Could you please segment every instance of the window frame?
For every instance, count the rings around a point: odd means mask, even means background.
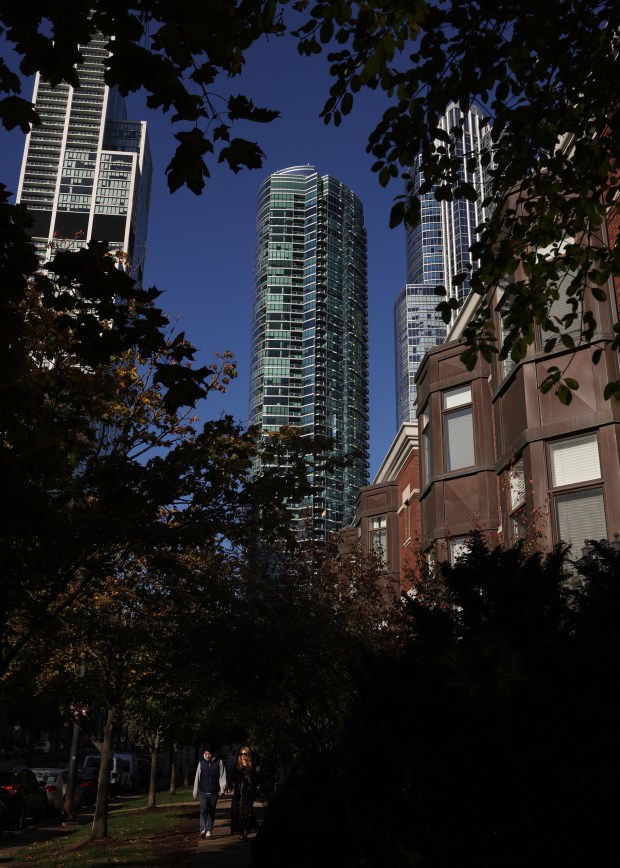
[[[369,552],[381,551],[381,561],[383,565],[387,564],[388,560],[387,531],[387,513],[382,513],[369,517],[368,538]]]
[[[581,487],[574,487],[560,490],[553,495],[553,516],[557,542],[572,546],[572,557],[580,557],[582,549],[587,539],[608,539],[607,516],[603,485],[588,485]],[[570,499],[579,500],[596,493],[600,502],[604,534],[601,538],[586,534],[583,539],[571,539],[565,540],[560,533],[560,526],[559,505],[566,502]]]
[[[467,469],[476,466],[476,450],[473,407],[472,383],[470,382],[465,385],[442,391],[442,428],[444,445],[443,454],[445,469],[449,473]],[[471,455],[472,459],[470,463],[457,466],[451,466],[451,456],[449,432],[450,428],[450,420],[458,418],[469,418],[470,443],[466,446],[471,445]],[[463,400],[459,400],[458,394],[463,393]],[[450,396],[455,398],[454,404]]]
[[[523,455],[516,456],[506,472],[506,482],[505,486],[508,523],[508,538],[512,544],[527,536],[528,528],[527,494],[526,487]],[[519,480],[516,484],[515,479]]]
[[[460,555],[466,551],[470,551],[470,548],[467,535],[462,535],[449,538],[448,545],[449,563],[453,566],[455,565]]]
[[[423,445],[422,452],[422,476],[424,488],[430,484],[433,478],[432,467],[432,447],[431,432],[429,408],[428,403],[419,415],[419,429],[422,436],[422,441]]]
[[[550,487],[553,491],[586,485],[590,485],[594,482],[602,481],[600,455],[600,450],[598,442],[598,436],[596,432],[588,432],[568,437],[564,437],[548,442],[548,448]],[[598,475],[575,478],[567,482],[558,481],[555,470],[554,455],[559,453],[559,449],[570,444],[586,443],[588,441],[596,445],[596,462],[598,466]]]
[[[581,497],[587,497],[589,493],[598,493],[600,500],[605,534],[608,535],[608,517],[605,502],[604,480],[601,465],[600,447],[596,430],[567,437],[563,437],[547,443],[547,452],[549,487],[552,500],[552,513],[554,538],[557,543],[564,543],[573,547],[573,557],[579,557],[586,537],[582,540],[563,539],[560,530],[560,522],[559,507],[561,503]],[[553,455],[559,454],[560,447],[581,444],[589,442],[595,446],[595,452],[591,458],[594,472],[598,471],[598,476],[592,475],[573,477],[559,473]],[[577,453],[575,467],[587,467],[587,463]],[[572,470],[569,464],[567,474]]]

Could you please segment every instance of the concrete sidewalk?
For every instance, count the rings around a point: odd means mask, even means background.
[[[247,868],[251,857],[250,848],[255,832],[250,833],[248,842],[240,841],[238,835],[230,835],[230,814],[231,796],[223,796],[218,801],[214,829],[212,838],[203,840],[199,836],[198,811],[196,815],[196,835],[198,843],[194,856],[191,862],[191,868],[199,868],[199,866],[208,866],[208,868]],[[262,823],[264,809],[260,802],[255,802],[254,808],[257,820]]]

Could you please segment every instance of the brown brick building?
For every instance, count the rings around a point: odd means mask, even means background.
[[[572,544],[573,555],[578,556],[586,538],[611,538],[620,528],[620,404],[603,399],[606,382],[620,378],[618,354],[610,348],[618,309],[611,285],[607,302],[597,302],[587,292],[584,305],[593,311],[599,325],[591,343],[579,341],[579,325],[575,326],[575,349],[557,347],[553,353],[543,352],[544,333],[538,328],[536,339],[522,362],[493,360],[492,365],[480,359],[475,369],[468,373],[460,361],[462,325],[472,314],[478,299],[470,298],[464,307],[449,342],[430,351],[421,364],[417,377],[421,464],[421,516],[423,548],[430,551],[434,547],[439,558],[454,558],[473,527],[488,533],[489,542],[510,545],[524,536],[546,551],[560,541]],[[561,403],[553,391],[543,394],[539,389],[552,364],[580,383],[569,406]],[[497,334],[501,334],[501,317],[505,294],[498,288],[491,298]],[[561,292],[552,313],[561,317],[566,301]],[[603,348],[599,364],[592,364],[595,348]]]
[[[417,425],[413,423],[405,423],[400,429],[372,484],[361,489],[356,502],[355,524],[341,532],[341,552],[352,551],[358,544],[365,553],[375,548],[381,551],[386,570],[386,577],[401,585],[401,590],[408,590],[408,584],[401,578],[412,566],[419,537],[419,463]]]

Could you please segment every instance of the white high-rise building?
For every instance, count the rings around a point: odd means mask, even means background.
[[[416,390],[414,379],[418,366],[428,349],[443,342],[447,327],[435,307],[446,298],[436,293],[437,286],[444,286],[449,297],[456,297],[461,304],[470,291],[469,275],[472,264],[469,248],[476,239],[475,229],[486,216],[482,205],[485,180],[484,171],[478,159],[474,169],[468,168],[464,159],[460,169],[461,180],[472,184],[479,194],[475,203],[463,198],[450,201],[437,201],[434,189],[421,195],[421,219],[416,227],[407,227],[407,282],[398,295],[395,304],[396,393],[397,401],[397,427],[416,420],[415,408]],[[473,106],[465,115],[452,103],[437,125],[447,132],[459,127],[454,153],[459,156],[477,157],[489,129],[481,112]],[[414,194],[418,195],[423,179],[418,159],[410,171]],[[464,273],[468,275],[460,285],[453,285],[454,276]]]
[[[127,253],[127,270],[141,282],[146,248],[146,237],[152,168],[146,121],[128,121],[124,101],[116,89],[108,87],[104,81],[107,38],[95,36],[89,44],[80,48],[85,61],[78,66],[79,89],[64,82],[53,87],[36,75],[33,102],[41,121],[27,136],[17,197],[17,201],[26,206],[34,221],[31,230],[33,241],[43,262],[52,255],[55,246],[76,250],[92,239],[107,241],[111,250]]]

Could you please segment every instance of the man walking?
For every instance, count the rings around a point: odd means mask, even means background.
[[[203,839],[212,837],[212,833],[218,796],[223,794],[226,788],[226,774],[224,762],[216,756],[212,746],[206,745],[196,770],[193,792],[194,799],[198,798],[200,802],[200,834]]]

